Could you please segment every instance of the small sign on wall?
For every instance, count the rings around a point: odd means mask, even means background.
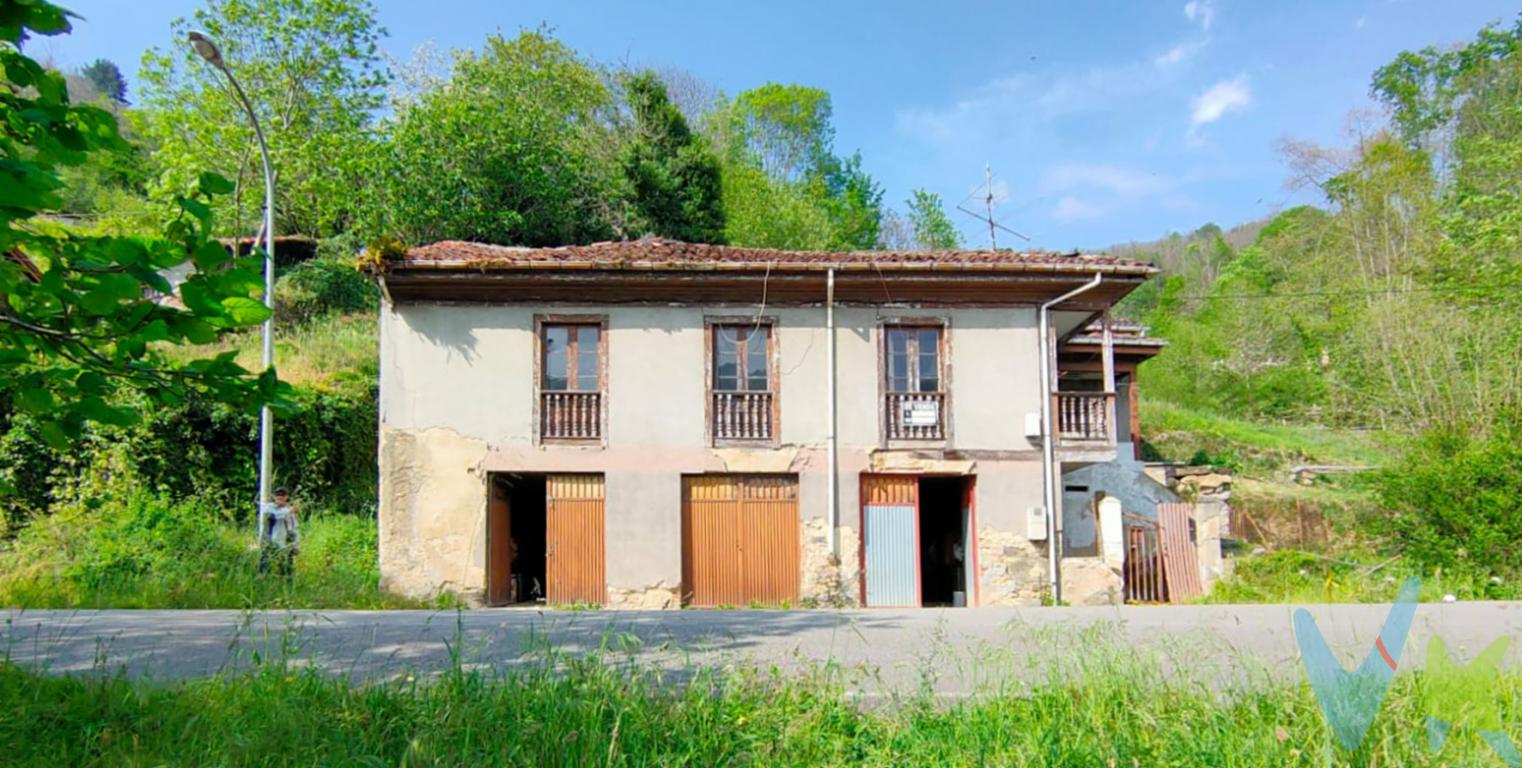
[[[932,427],[940,424],[939,411],[939,402],[931,400],[921,401],[906,400],[900,403],[900,422],[903,426],[912,427]]]

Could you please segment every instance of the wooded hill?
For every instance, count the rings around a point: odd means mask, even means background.
[[[768,83],[729,96],[687,73],[631,71],[590,60],[542,30],[486,38],[479,48],[384,65],[374,7],[364,0],[211,0],[145,56],[139,93],[128,93],[107,61],[67,79],[74,101],[91,101],[120,126],[123,137],[72,159],[59,170],[60,192],[38,216],[63,237],[149,237],[191,209],[210,235],[248,237],[256,232],[262,189],[251,132],[217,73],[180,44],[190,27],[212,31],[266,126],[279,179],[277,233],[318,237],[317,257],[300,264],[283,261],[277,293],[281,378],[292,384],[276,467],[312,504],[343,514],[374,514],[373,416],[374,290],[352,267],[357,254],[445,238],[540,246],[653,235],[783,249],[953,248],[958,234],[935,196],[918,190],[895,211],[857,154],[836,148],[829,93],[805,85]],[[1457,574],[1464,595],[1514,593],[1522,570],[1522,417],[1522,24],[1485,29],[1463,46],[1403,53],[1372,76],[1372,94],[1388,108],[1388,124],[1352,138],[1349,147],[1284,146],[1290,176],[1321,191],[1324,202],[1225,230],[1215,226],[1114,250],[1156,259],[1165,274],[1129,298],[1121,310],[1171,343],[1141,370],[1144,434],[1163,456],[1239,465],[1266,475],[1302,458],[1380,467],[1327,491],[1336,503],[1356,498],[1352,558],[1399,559],[1415,571]],[[0,528],[9,538],[62,511],[81,520],[136,488],[136,521],[155,499],[191,500],[184,515],[213,510],[232,522],[252,514],[253,412],[206,397],[147,400],[129,385],[95,409],[118,423],[75,419],[89,428],[63,446],[42,404],[0,388]],[[196,330],[200,346],[154,342],[163,362],[184,366],[221,352],[250,370],[257,364],[256,335],[229,325]],[[30,360],[42,382],[58,370],[45,355]],[[127,557],[126,572],[147,568]]]

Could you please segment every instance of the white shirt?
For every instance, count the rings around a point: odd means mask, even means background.
[[[279,507],[273,502],[264,502],[260,508],[259,521],[260,541],[280,548],[299,546],[299,535],[296,515],[289,505]]]

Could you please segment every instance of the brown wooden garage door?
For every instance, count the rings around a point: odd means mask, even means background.
[[[552,604],[602,604],[606,602],[605,561],[605,496],[603,475],[549,475],[546,479],[546,600]]]
[[[699,475],[683,477],[683,581],[688,604],[701,606],[765,604],[774,605],[797,600],[799,587],[799,551],[798,486],[796,476]]]

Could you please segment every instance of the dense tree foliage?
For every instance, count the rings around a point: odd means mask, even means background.
[[[724,218],[720,163],[700,136],[693,133],[679,109],[669,101],[665,85],[654,72],[630,74],[624,81],[626,100],[633,115],[632,136],[624,147],[621,163],[639,221],[635,224],[641,234],[650,234],[693,242],[724,243]]]
[[[128,426],[138,421],[144,409],[122,401],[129,392],[149,408],[167,407],[192,396],[227,403],[246,412],[283,394],[272,370],[256,378],[225,355],[176,363],[161,353],[163,346],[214,342],[224,331],[257,324],[270,313],[257,298],[262,286],[256,260],[235,259],[209,236],[212,220],[208,197],[227,192],[231,184],[214,174],[201,175],[194,195],[176,198],[179,214],[159,232],[135,237],[83,234],[44,217],[62,203],[60,169],[84,164],[101,151],[122,146],[113,115],[96,106],[70,104],[63,76],[45,70],[17,47],[25,34],[55,35],[70,30],[66,13],[46,3],[6,4],[0,17],[0,151],[3,155],[0,206],[0,358],[7,374],[0,381],[0,422],[8,429],[21,420],[24,430],[55,450],[66,450],[91,425]],[[175,289],[161,273],[189,262],[188,277]],[[0,477],[0,492],[25,490],[12,485],[17,478],[9,472]],[[183,309],[153,298],[155,294],[177,296]]]
[[[79,75],[89,82],[98,93],[117,104],[126,104],[127,84],[120,70],[114,62],[106,59],[98,59],[80,69]]]
[[[400,106],[394,122],[387,129],[385,146],[373,169],[367,198],[370,211],[366,226],[376,234],[392,234],[411,244],[451,238],[539,246],[604,240],[628,233],[628,217],[617,160],[618,141],[614,131],[614,98],[603,73],[561,43],[540,32],[526,32],[513,39],[491,36],[481,52],[459,54],[449,80],[418,95],[412,103]]]
[[[724,159],[724,196],[728,241],[740,245],[782,248],[838,250],[868,250],[878,247],[883,225],[882,189],[863,169],[859,153],[843,159],[833,153],[832,106],[828,94],[817,88],[772,83],[738,94],[733,100],[721,104],[710,117],[708,129]]]
[[[377,43],[383,34],[369,0],[208,0],[206,7],[172,25],[169,48],[151,50],[142,58],[140,108],[135,112],[143,138],[155,148],[153,158],[160,176],[157,186],[160,196],[180,195],[204,169],[234,180],[233,194],[219,207],[226,232],[248,233],[257,228],[264,195],[259,153],[252,128],[223,74],[195,55],[184,41],[188,30],[199,29],[220,45],[226,65],[244,88],[265,132],[277,178],[277,233],[332,234],[350,227],[360,166],[371,146],[370,130],[374,111],[382,105],[380,90],[390,76],[380,65]]]

